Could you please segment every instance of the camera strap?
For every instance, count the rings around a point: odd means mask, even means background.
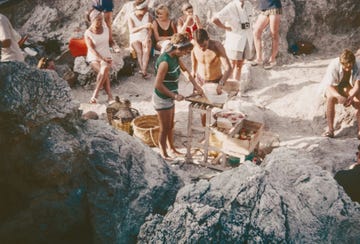
[[[240,1],[236,1],[236,6],[238,17],[238,18],[240,21],[240,26],[242,22],[243,23],[250,23],[248,13],[247,14],[247,9],[245,5],[245,1],[244,4],[243,8],[241,8],[241,4]],[[241,21],[243,20],[242,15],[242,10],[245,14],[246,18],[245,22]]]

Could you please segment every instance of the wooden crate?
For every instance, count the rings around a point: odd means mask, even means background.
[[[223,152],[229,155],[237,157],[241,157],[244,155],[249,155],[255,148],[259,142],[263,131],[264,125],[261,123],[245,119],[238,123],[232,132],[227,136],[223,142],[222,149]],[[255,132],[251,136],[245,139],[238,138],[238,136],[241,131],[247,131],[247,132],[251,131]]]
[[[233,156],[241,158],[245,155],[249,155],[255,148],[259,142],[262,134],[264,125],[261,123],[244,119],[237,123],[234,128],[230,130],[229,135],[223,132],[218,130],[215,123],[211,128],[209,144],[214,147],[218,148],[224,153]],[[255,133],[251,137],[244,139],[236,138],[242,130],[248,131],[252,131]]]

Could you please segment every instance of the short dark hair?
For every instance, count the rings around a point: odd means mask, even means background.
[[[207,31],[204,29],[200,28],[200,29],[195,30],[193,34],[193,37],[196,42],[200,44],[204,42],[205,41],[209,40],[209,37]]]

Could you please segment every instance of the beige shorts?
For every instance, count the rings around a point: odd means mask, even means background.
[[[274,9],[270,9],[262,11],[261,14],[266,16],[275,15],[281,15],[282,13],[282,8],[272,8]]]
[[[245,46],[244,51],[241,51],[231,50],[225,47],[226,53],[229,59],[232,60],[245,60],[243,59],[251,60],[253,57],[253,53],[251,51],[250,46],[248,41],[247,41]]]

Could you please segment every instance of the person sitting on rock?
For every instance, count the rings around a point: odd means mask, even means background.
[[[178,20],[177,29],[179,33],[186,32],[189,34],[190,39],[194,38],[193,37],[193,32],[198,29],[202,28],[202,25],[199,18],[194,12],[193,7],[190,3],[186,2],[182,5],[182,10],[183,14]]]
[[[113,39],[112,30],[113,9],[114,7],[113,0],[93,0],[93,7],[97,9],[98,11],[102,11],[104,15],[104,19],[109,31],[109,45],[113,48],[114,52],[120,52],[120,48],[119,47]]]
[[[152,44],[151,40],[152,32],[152,18],[149,13],[148,8],[147,1],[136,4],[135,11],[130,15],[128,20],[128,24],[130,35],[130,46],[135,50],[138,63],[140,68],[140,72],[145,80],[150,77],[147,71],[149,61],[150,57],[150,53]]]
[[[356,116],[359,130],[357,136],[360,140],[360,91],[360,71],[359,73],[360,61],[357,62],[352,51],[345,49],[338,58],[332,60],[328,67],[325,75],[320,85],[320,91],[326,98],[326,113],[328,130],[322,135],[333,139],[334,135],[335,105],[339,103],[347,107],[351,105],[357,110]]]
[[[153,22],[153,26],[154,36],[156,43],[155,45],[155,49],[160,51],[161,50],[164,43],[164,41],[170,40],[173,34],[177,33],[176,28],[174,23],[169,17],[169,11],[168,7],[163,4],[161,4],[155,9],[156,18]]]
[[[358,149],[358,150],[356,154],[357,158],[357,162],[351,165],[349,169],[350,170],[342,170],[337,172],[334,177],[337,182],[344,188],[345,192],[349,195],[352,200],[357,202],[360,203],[360,186],[359,188],[360,182],[360,146],[359,144]]]
[[[103,13],[93,8],[89,16],[91,23],[90,27],[86,30],[84,35],[86,44],[88,50],[86,59],[90,64],[93,69],[97,72],[96,85],[95,89],[89,103],[97,103],[98,93],[103,86],[108,96],[108,101],[109,103],[113,101],[113,98],[110,87],[110,79],[109,74],[112,63],[112,59],[110,51],[109,42],[109,32],[107,28],[106,24],[103,24]]]
[[[8,18],[2,14],[0,14],[0,34],[1,56],[1,61],[24,61],[24,57],[22,52],[18,44],[20,37],[17,33],[13,28]]]

